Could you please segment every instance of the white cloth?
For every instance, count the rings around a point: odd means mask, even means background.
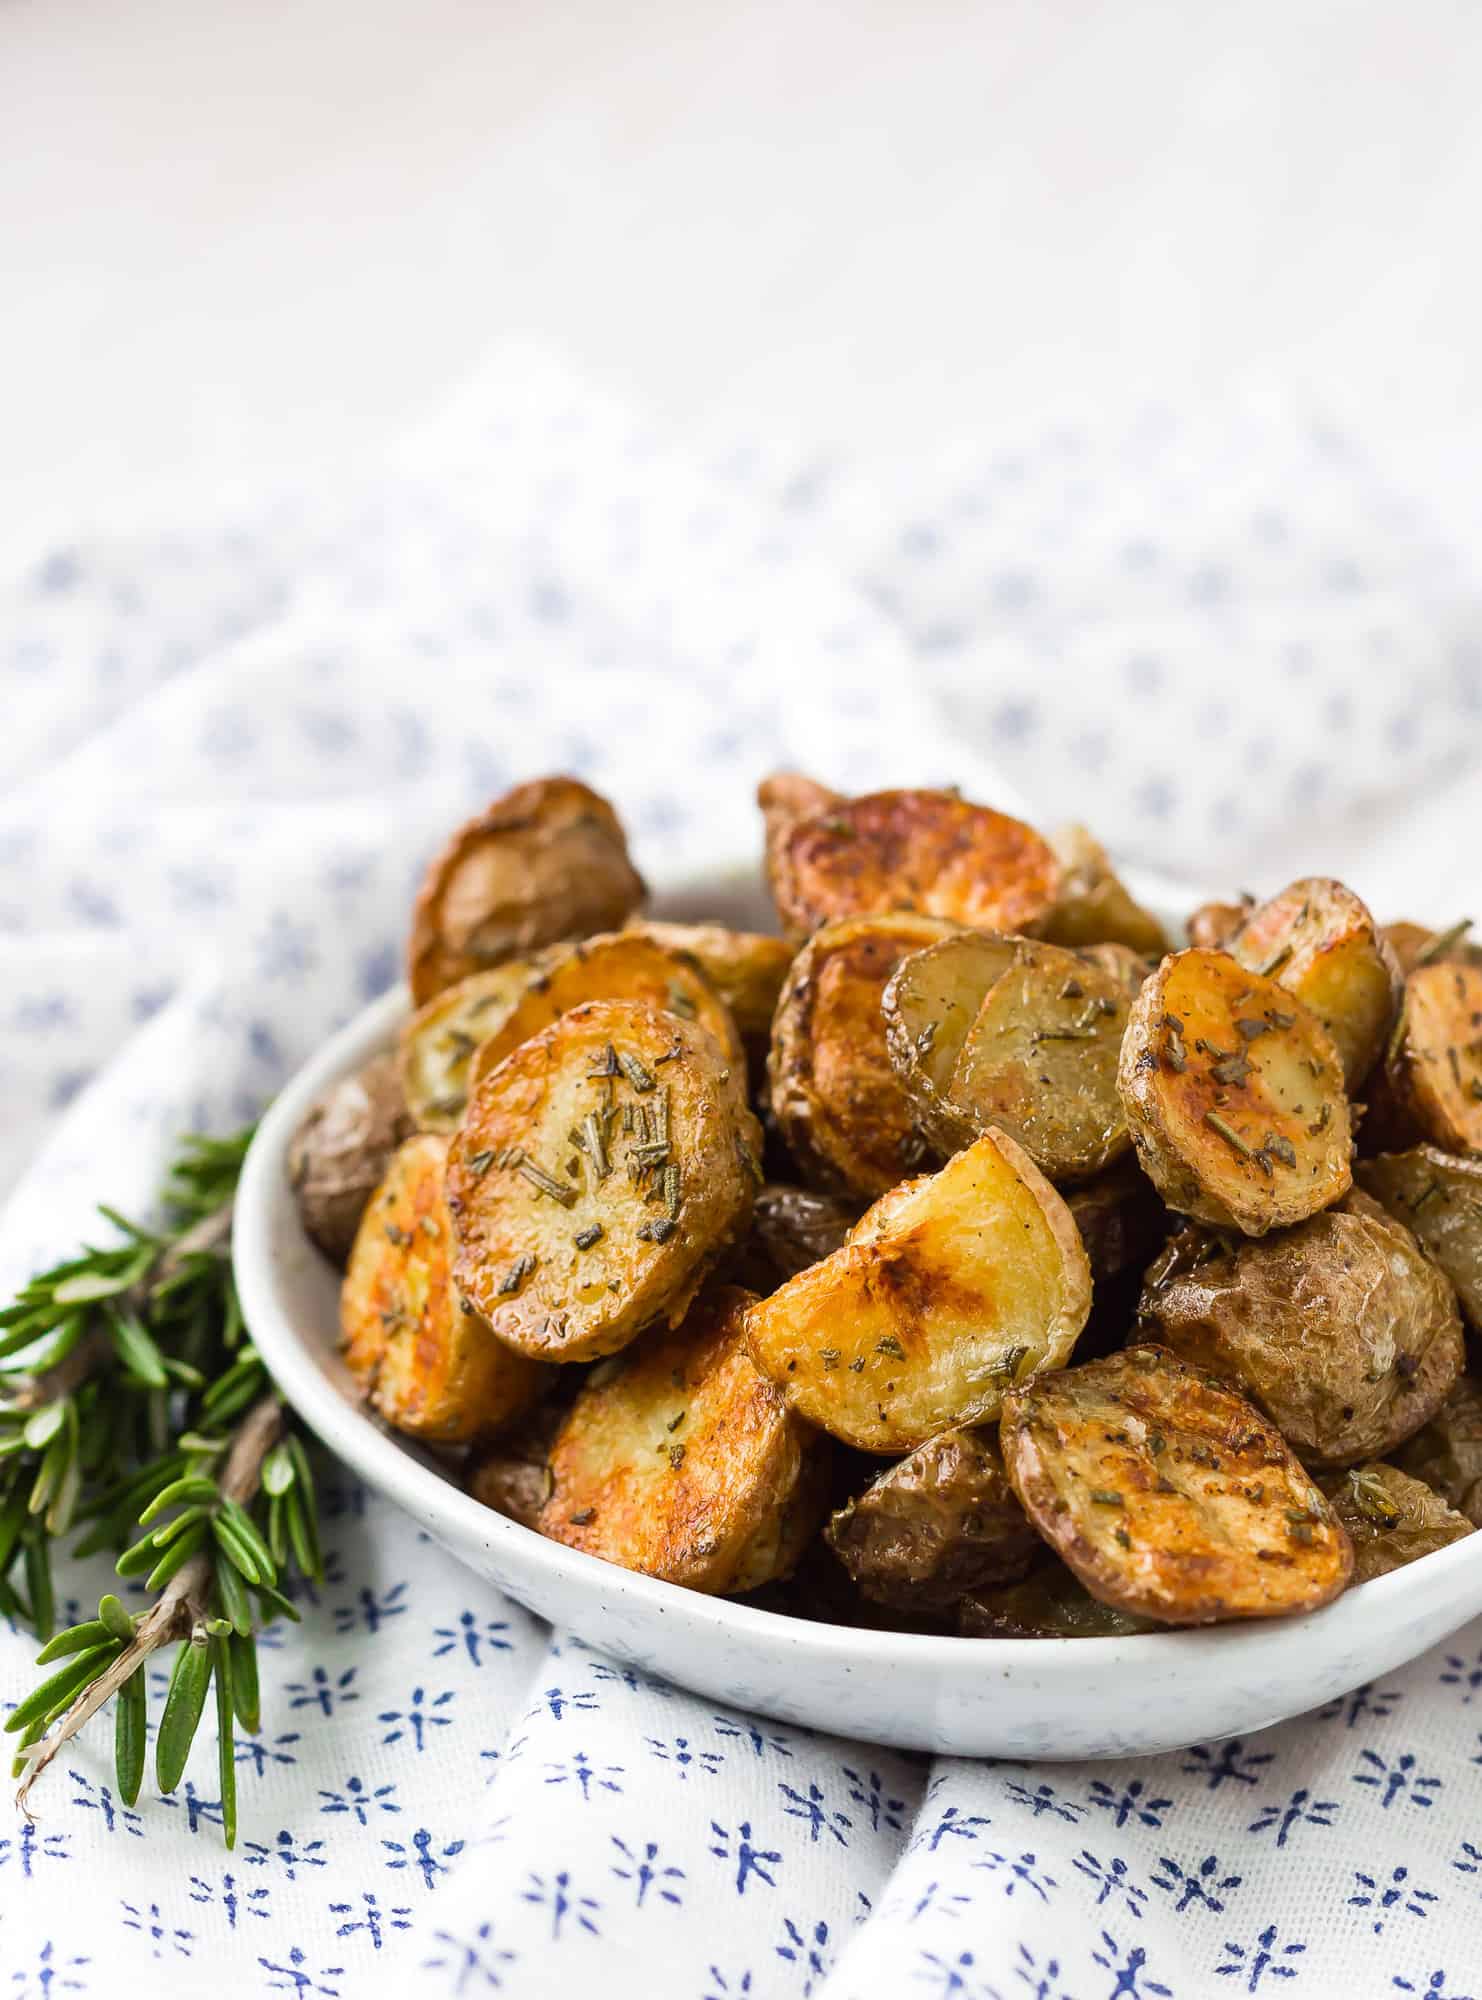
[[[395,977],[410,892],[431,843],[506,782],[550,767],[581,770],[619,802],[654,881],[757,846],[750,788],[763,768],[788,758],[843,783],[952,779],[1050,818],[1075,811],[1125,855],[1228,886],[1268,887],[1312,864],[1348,872],[1393,915],[1478,909],[1479,862],[1456,812],[1482,742],[1482,675],[1458,569],[1337,440],[1270,411],[964,447],[959,463],[889,479],[770,450],[678,448],[535,357],[508,355],[401,453],[332,494],[285,498],[246,517],[44,551],[2,596],[0,1175],[18,1181],[0,1235],[5,1286],[85,1233],[95,1199],[144,1209],[176,1134],[248,1117],[327,1031]],[[37,1792],[38,1825],[0,1828],[0,1990],[26,2000],[111,1992],[451,1996],[605,1993],[705,2000],[894,2000],[1428,1993],[1478,1991],[1482,1624],[1386,1682],[1261,1736],[1127,1765],[925,1761],[771,1724],[667,1688],[530,1619],[331,1466],[324,1491],[329,1582],[264,1643],[264,1732],[239,1742],[240,1846],[221,1850],[209,1720],[180,1793],[123,1810],[113,1793],[107,1721],[72,1746]],[[30,1642],[0,1627],[0,1689],[12,1703],[30,1680]],[[107,1567],[69,1575],[67,1617],[94,1600]]]

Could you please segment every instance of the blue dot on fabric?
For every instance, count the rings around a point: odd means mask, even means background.
[[[1008,570],[1000,573],[994,578],[991,588],[992,602],[1002,611],[1021,611],[1034,601],[1038,593],[1036,581],[1032,573],[1022,570]]]

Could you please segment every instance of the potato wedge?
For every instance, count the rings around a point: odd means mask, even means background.
[[[1401,1120],[1410,1122],[1416,1137],[1454,1154],[1482,1154],[1482,967],[1450,962],[1432,962],[1411,973],[1405,982],[1402,1009],[1386,1054],[1385,1080]]]
[[[1019,932],[1035,929],[1047,918],[1059,892],[1060,867],[1047,843],[1024,823],[944,791],[892,790],[839,801],[782,829],[772,848],[769,871],[772,891],[784,931],[800,939],[828,921],[906,910],[986,930]]]
[[[652,1333],[619,1362],[594,1372],[562,1425],[549,1455],[552,1490],[540,1517],[541,1531],[554,1540],[625,1567],[706,1593],[749,1591],[788,1573],[820,1521],[826,1493],[826,1450],[755,1369],[746,1350],[742,1325],[750,1294],[717,1286],[702,1295],[677,1330]]]
[[[824,1538],[864,1594],[875,1601],[907,1609],[941,1610],[955,1604],[969,1591],[1021,1575],[1041,1545],[1007,1482],[997,1442],[991,1431],[956,1429],[939,1434],[881,1473],[868,1488],[832,1516]]]
[[[479,1044],[506,1019],[532,982],[543,976],[550,962],[566,949],[558,945],[541,954],[514,959],[463,979],[437,993],[405,1021],[399,1035],[397,1058],[402,1088],[417,1129],[449,1133],[456,1129],[466,1106],[471,1061]]]
[[[643,919],[631,921],[626,930],[644,936],[670,954],[694,965],[725,1004],[747,1050],[758,1041],[764,1048],[771,1033],[772,1020],[794,952],[792,946],[778,936],[742,931],[715,924],[684,924]]]
[[[1392,1455],[1395,1466],[1434,1489],[1453,1508],[1477,1526],[1482,1526],[1482,1383],[1465,1374],[1455,1385],[1435,1417]]]
[[[776,1009],[768,1062],[770,1111],[784,1142],[806,1175],[827,1189],[871,1199],[920,1166],[928,1150],[887,1049],[881,998],[897,966],[922,947],[952,934],[953,927],[931,918],[906,914],[863,918],[823,925],[793,960]]]
[[[844,1247],[747,1310],[747,1339],[756,1364],[804,1418],[862,1450],[888,1454],[908,1452],[945,1428],[981,1424],[997,1415],[1006,1388],[1040,1369],[1059,1366],[1068,1356],[1090,1308],[1091,1275],[1078,1232],[1062,1199],[1012,1138],[987,1133],[936,1173],[894,1188],[865,1213]]]
[[[1304,1462],[1321,1466],[1343,1465],[1387,1454],[1434,1415],[1459,1377],[1464,1363],[1463,1337],[1452,1288],[1407,1229],[1358,1189],[1338,1205],[1286,1231],[1260,1239],[1206,1239],[1199,1257],[1198,1231],[1185,1231],[1150,1269],[1139,1306],[1139,1334],[1233,1383],[1269,1417]]]
[[[1171,1218],[1154,1188],[1132,1158],[1126,1156],[1094,1178],[1065,1191],[1064,1198],[1083,1240],[1094,1281],[1098,1286],[1134,1268],[1140,1272],[1168,1233]]]
[[[1381,936],[1390,949],[1404,978],[1424,964],[1445,963],[1482,964],[1482,947],[1468,937],[1473,925],[1469,919],[1438,929],[1405,921],[1387,924],[1382,927]]]
[[[414,907],[408,951],[408,976],[414,1006],[420,1007],[436,993],[475,972],[553,943],[619,927],[643,900],[646,888],[631,864],[622,828],[610,803],[575,778],[556,776],[518,785],[458,830],[427,870]]]
[[[797,1187],[769,1182],[758,1191],[754,1206],[752,1237],[768,1264],[770,1275],[764,1290],[768,1291],[840,1249],[859,1218],[859,1204]]]
[[[1083,824],[1069,823],[1052,832],[1048,839],[1062,870],[1058,897],[1044,925],[1043,935],[1054,943],[1073,948],[1108,942],[1121,943],[1142,956],[1160,958],[1170,946],[1160,921],[1136,902],[1115,872],[1106,851]]]
[[[969,1638],[1058,1638],[1119,1637],[1158,1630],[1154,1620],[1133,1617],[1093,1598],[1070,1569],[1046,1548],[1022,1579],[987,1587],[965,1596],[959,1608],[959,1634]]]
[[[882,1001],[889,1053],[928,1133],[943,1152],[955,1151],[988,1128],[1006,1131],[1020,1143],[1051,1180],[1067,1183],[1090,1178],[1131,1147],[1117,1084],[1118,1058],[1130,1007],[1129,995],[1117,980],[1083,956],[1040,941],[957,934],[908,960],[892,980]]]
[[[1350,1112],[1336,1050],[1324,1027],[1303,1003],[1273,980],[1247,970],[1225,953],[1191,949],[1166,958],[1133,1003],[1120,1058],[1119,1087],[1139,1161],[1169,1207],[1215,1225],[1254,1235],[1297,1222],[1337,1200],[1350,1185]]]
[[[618,1351],[655,1318],[678,1321],[714,1258],[746,1229],[759,1177],[760,1130],[745,1101],[741,1069],[699,1024],[631,1002],[606,1001],[578,1006],[521,1044],[478,1085],[448,1155],[447,1194],[457,1239],[456,1277],[464,1292],[507,1344],[540,1360],[585,1360]]]
[[[1365,904],[1341,883],[1329,878],[1302,878],[1251,912],[1224,948],[1244,966],[1273,978],[1303,1001],[1325,1026],[1342,1060],[1346,1088],[1352,1093],[1360,1086],[1382,1052],[1399,1001],[1398,968]]]
[[[637,932],[603,934],[551,953],[529,974],[522,994],[480,1041],[468,1065],[468,1088],[471,1093],[517,1046],[555,1023],[564,1013],[587,1002],[631,1002],[697,1023],[721,1049],[728,1064],[742,1069],[745,1055],[729,1011],[696,965]]]
[[[1227,949],[1229,940],[1237,933],[1255,906],[1255,899],[1246,893],[1236,902],[1214,900],[1200,905],[1185,919],[1185,932],[1189,946],[1198,949],[1220,950]]]
[[[1389,1573],[1474,1532],[1473,1523],[1452,1509],[1437,1492],[1388,1463],[1372,1462],[1320,1477],[1319,1483],[1348,1533],[1355,1552],[1354,1582],[1358,1584]]]
[[[1182,1626],[1279,1615],[1323,1605],[1341,1593],[1353,1572],[1353,1548],[1328,1504],[1275,1428],[1225,1383],[1187,1365],[1161,1347],[1145,1345],[1037,1379],[1011,1391],[1004,1401],[1001,1436],[1007,1474],[1031,1521],[1095,1598],[1131,1615]]]
[[[341,1294],[342,1355],[369,1405],[394,1428],[431,1443],[464,1444],[509,1422],[534,1404],[550,1380],[550,1371],[503,1345],[460,1295],[452,1277],[452,1227],[443,1194],[447,1141],[438,1135],[418,1135],[400,1146],[360,1223]]]
[[[1482,1334],[1482,1161],[1454,1156],[1428,1145],[1359,1162],[1354,1168],[1356,1182],[1414,1235],[1428,1255],[1443,1271],[1455,1289],[1463,1317],[1474,1333]]]
[[[415,1129],[398,1078],[395,1058],[388,1053],[375,1058],[358,1071],[337,1081],[312,1105],[290,1143],[288,1171],[302,1225],[313,1242],[337,1267],[345,1266],[367,1204],[381,1182],[395,1150]]]

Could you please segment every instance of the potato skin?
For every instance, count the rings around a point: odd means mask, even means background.
[[[1399,1001],[1399,969],[1367,907],[1344,884],[1330,878],[1302,878],[1251,912],[1225,947],[1241,964],[1271,976],[1306,1004],[1326,1028],[1342,1060],[1346,1087],[1352,1092],[1360,1086],[1381,1054]]]
[[[1437,962],[1421,966],[1405,980],[1402,1011],[1386,1056],[1384,1079],[1400,1124],[1408,1121],[1415,1137],[1455,1154],[1482,1154],[1482,967],[1454,962]]]
[[[1189,914],[1185,922],[1185,930],[1189,946],[1198,949],[1222,950],[1227,948],[1229,940],[1237,933],[1255,905],[1254,898],[1246,894],[1237,902],[1213,900],[1202,904]]]
[[[1121,943],[1143,957],[1160,958],[1170,946],[1160,921],[1135,901],[1117,875],[1105,850],[1084,825],[1069,823],[1053,831],[1049,841],[1062,870],[1058,899],[1045,922],[1043,934],[1051,942],[1074,948],[1109,942]]]
[[[873,1199],[920,1166],[928,1151],[889,1055],[880,1001],[894,971],[908,955],[951,933],[953,927],[930,918],[904,914],[830,923],[819,929],[793,959],[777,1005],[768,1060],[770,1112],[787,1147],[808,1177],[826,1190]]]
[[[437,1135],[417,1135],[398,1149],[361,1222],[341,1292],[342,1353],[370,1406],[395,1428],[430,1443],[461,1444],[496,1430],[529,1409],[548,1383],[550,1372],[503,1346],[457,1291],[452,1274],[452,1228],[443,1193],[447,1140]]]
[[[1048,916],[1059,890],[1060,868],[1048,844],[1021,822],[943,791],[894,789],[840,801],[781,830],[770,855],[770,883],[784,931],[800,939],[828,921],[907,910],[986,930],[1023,932],[1036,929]]]
[[[826,1492],[826,1450],[754,1369],[745,1348],[741,1322],[750,1295],[730,1287],[712,1287],[702,1295],[678,1330],[652,1333],[609,1371],[595,1370],[558,1432],[549,1457],[552,1491],[540,1514],[541,1533],[570,1547],[698,1591],[728,1593],[751,1590],[788,1573],[820,1520]]]
[[[1390,1456],[1397,1467],[1437,1491],[1449,1505],[1477,1526],[1482,1526],[1482,1384],[1465,1374],[1455,1385],[1434,1418]]]
[[[570,1407],[571,1397],[552,1394],[524,1422],[511,1425],[504,1433],[472,1448],[464,1470],[464,1487],[480,1503],[530,1529],[538,1531],[541,1512],[554,1487],[549,1467],[550,1449]],[[579,1368],[565,1372],[580,1375]]]
[[[1094,1282],[1098,1285],[1134,1268],[1141,1269],[1167,1236],[1171,1218],[1151,1183],[1132,1158],[1123,1158],[1094,1178],[1064,1192],[1064,1198],[1084,1243]]]
[[[398,1037],[397,1063],[407,1107],[417,1129],[450,1133],[457,1128],[466,1107],[471,1062],[478,1046],[508,1015],[530,984],[559,950],[513,960],[457,981],[435,995],[405,1021]]]
[[[1075,1638],[1128,1636],[1158,1630],[1154,1621],[1129,1615],[1095,1599],[1066,1565],[1045,1549],[1024,1578],[971,1592],[959,1605],[959,1635],[968,1638]]]
[[[408,950],[408,978],[414,1005],[420,1007],[440,990],[473,973],[555,942],[619,927],[645,897],[645,886],[629,860],[623,829],[610,803],[577,779],[557,775],[518,785],[457,830],[428,868],[414,906]]]
[[[990,1431],[954,1429],[933,1438],[879,1475],[865,1491],[833,1515],[824,1538],[864,1594],[875,1601],[907,1610],[943,1610],[958,1602],[968,1591],[1021,1575],[1041,1544],[1007,1482],[997,1444]]]
[[[770,1290],[840,1249],[860,1217],[858,1204],[802,1188],[769,1182],[760,1189],[755,1199],[752,1228],[753,1240],[766,1260],[771,1274],[764,1290]]]
[[[1281,1436],[1252,1406],[1218,1379],[1187,1366],[1164,1348],[1145,1345],[1030,1381],[1005,1397],[1000,1437],[1008,1476],[1033,1524],[1097,1599],[1131,1615],[1182,1626],[1274,1616],[1325,1605],[1347,1586],[1355,1560],[1348,1536]]]
[[[801,773],[782,771],[770,775],[758,784],[756,798],[763,815],[765,870],[768,882],[772,884],[777,854],[786,835],[795,823],[825,812],[844,801],[845,795]]]
[[[770,1034],[773,1016],[795,951],[784,939],[764,933],[740,931],[717,924],[687,924],[636,918],[626,926],[672,955],[692,964],[714,989],[727,1008],[747,1050],[758,1040],[764,1045]]]
[[[1301,1220],[1339,1199],[1350,1185],[1351,1119],[1336,1049],[1320,1022],[1293,994],[1221,952],[1190,949],[1167,957],[1134,999],[1121,1053],[1118,1085],[1138,1157],[1168,1206],[1217,1227],[1233,1227],[1252,1237]]]
[[[344,1268],[367,1204],[382,1180],[394,1151],[415,1129],[402,1092],[395,1057],[385,1053],[330,1087],[311,1107],[289,1144],[288,1171],[304,1231],[335,1265]]]
[[[1385,924],[1380,932],[1404,978],[1424,963],[1445,963],[1482,964],[1482,948],[1466,938],[1467,925],[1438,930],[1406,921]]]
[[[1474,1333],[1482,1333],[1482,1161],[1454,1156],[1427,1144],[1412,1149],[1356,1163],[1355,1181],[1415,1236],[1425,1251],[1451,1281],[1465,1320]]]
[[[1078,1232],[1062,1199],[1007,1134],[986,1134],[935,1174],[904,1183],[878,1200],[862,1217],[844,1247],[747,1310],[749,1348],[759,1368],[806,1419],[861,1450],[895,1455],[910,1450],[946,1428],[981,1424],[997,1415],[1005,1388],[1032,1370],[1057,1366],[1068,1357],[1090,1307],[1091,1275]]]
[[[456,1273],[460,1286],[503,1341],[537,1359],[586,1360],[617,1352],[657,1317],[678,1321],[714,1259],[747,1229],[759,1169],[760,1130],[745,1101],[742,1071],[699,1024],[631,1002],[607,1001],[579,1005],[521,1044],[477,1086],[448,1156],[447,1192],[457,1240]],[[606,1119],[612,1105],[598,1161],[590,1151],[590,1121]],[[672,1202],[662,1182],[675,1169]],[[668,1118],[667,1137],[650,1124]],[[637,1062],[637,1085],[624,1065]]]
[[[1473,1523],[1452,1509],[1438,1493],[1390,1464],[1375,1461],[1323,1476],[1319,1482],[1350,1537],[1355,1553],[1354,1584],[1387,1574],[1474,1532]]]

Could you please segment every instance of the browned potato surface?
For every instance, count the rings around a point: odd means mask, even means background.
[[[1362,1583],[1396,1570],[1473,1532],[1473,1524],[1454,1510],[1428,1486],[1385,1462],[1371,1462],[1322,1477],[1320,1484],[1353,1543],[1355,1555],[1354,1583]]]
[[[457,1128],[466,1105],[471,1061],[480,1043],[506,1019],[529,985],[564,948],[555,947],[545,953],[516,959],[463,979],[437,993],[405,1022],[400,1032],[397,1058],[406,1104],[418,1130],[450,1132]]]
[[[1435,962],[1482,963],[1482,948],[1467,937],[1472,927],[1470,920],[1463,920],[1439,930],[1405,921],[1383,925],[1381,935],[1393,954],[1402,975],[1406,977],[1419,966]]]
[[[1398,1001],[1398,968],[1366,906],[1342,884],[1330,878],[1302,878],[1250,913],[1225,948],[1243,965],[1271,977],[1302,1000],[1325,1026],[1341,1058],[1347,1089],[1357,1090],[1382,1052]]]
[[[781,938],[761,933],[740,931],[716,924],[686,924],[636,919],[627,928],[695,967],[724,1002],[741,1037],[748,1047],[759,1040],[764,1046],[770,1034],[773,1016],[793,954],[793,947]]]
[[[844,795],[800,773],[783,771],[771,775],[759,783],[756,796],[763,815],[764,829],[765,872],[770,883],[778,849],[793,825],[844,802]]]
[[[754,1202],[753,1235],[774,1274],[765,1289],[769,1290],[840,1249],[859,1218],[859,1204],[789,1185],[769,1182],[760,1189]]]
[[[787,1573],[818,1524],[824,1504],[826,1471],[823,1446],[756,1371],[747,1353],[741,1325],[749,1294],[720,1286],[703,1294],[678,1330],[652,1333],[619,1361],[594,1372],[559,1431],[549,1457],[552,1491],[541,1513],[540,1530],[551,1538],[624,1567],[702,1591],[724,1593],[751,1590]]]
[[[1134,1000],[1121,1054],[1119,1088],[1141,1164],[1169,1206],[1218,1227],[1233,1227],[1253,1236],[1299,1221],[1336,1201],[1350,1185],[1350,1113],[1337,1052],[1324,1027],[1302,1002],[1273,980],[1245,969],[1225,953],[1192,949],[1167,957]]]
[[[1046,1549],[1022,1579],[984,1588],[964,1597],[959,1610],[960,1635],[971,1638],[1053,1638],[1120,1637],[1157,1630],[1155,1621],[1131,1616],[1100,1601],[1089,1593],[1073,1572]]]
[[[1482,1333],[1482,1161],[1450,1155],[1430,1145],[1359,1162],[1354,1175],[1361,1187],[1411,1231],[1454,1286],[1463,1315],[1474,1332]]]
[[[1060,868],[1049,845],[1024,823],[944,791],[893,790],[837,801],[808,818],[793,821],[780,832],[769,857],[771,888],[785,932],[803,938],[823,922],[907,910],[987,930],[1020,931],[1036,929],[1047,917],[1059,892]]]
[[[395,1057],[385,1053],[330,1087],[312,1106],[289,1144],[288,1171],[302,1225],[311,1239],[337,1266],[345,1266],[364,1210],[383,1177],[393,1152],[414,1130],[398,1078]]]
[[[1039,1369],[1058,1366],[1067,1358],[1089,1310],[1091,1283],[1084,1247],[1064,1202],[1018,1145],[1004,1134],[986,1134],[935,1174],[896,1187],[866,1212],[844,1247],[747,1311],[747,1336],[756,1364],[801,1415],[863,1451],[905,1453],[947,1427],[980,1424],[996,1416],[1005,1390]]]
[[[1154,1188],[1132,1158],[1125,1157],[1094,1178],[1066,1191],[1064,1197],[1082,1238],[1095,1282],[1099,1284],[1135,1267],[1141,1269],[1166,1236],[1170,1219]]]
[[[618,927],[645,897],[644,884],[630,863],[623,831],[611,804],[580,781],[559,775],[519,785],[460,828],[428,868],[414,907],[408,951],[408,976],[414,1005],[420,1007],[436,993],[475,972],[552,943]]]
[[[825,1540],[863,1592],[876,1601],[905,1608],[945,1609],[968,1592],[1021,1574],[1040,1545],[1006,1479],[996,1440],[989,1431],[954,1429],[933,1438],[883,1473],[863,1492],[832,1516]]]
[[[549,1378],[548,1371],[504,1346],[459,1295],[452,1276],[452,1231],[443,1193],[447,1140],[433,1134],[411,1138],[397,1151],[360,1224],[340,1298],[343,1357],[371,1407],[395,1428],[432,1443],[465,1443],[512,1420],[535,1402]]]
[[[1237,902],[1211,901],[1198,906],[1186,919],[1185,929],[1189,946],[1196,949],[1225,950],[1229,941],[1238,931],[1254,907],[1254,898],[1246,894]]]
[[[627,1001],[579,1005],[521,1044],[477,1086],[449,1152],[447,1194],[457,1236],[457,1281],[505,1342],[537,1358],[570,1361],[614,1353],[656,1318],[680,1319],[709,1265],[748,1225],[759,1172],[760,1131],[745,1102],[743,1072],[700,1024]]]
[[[1461,1377],[1434,1418],[1392,1455],[1397,1467],[1433,1488],[1448,1504],[1478,1526],[1482,1526],[1482,1384],[1469,1376]]]
[[[1063,870],[1058,898],[1045,923],[1043,935],[1054,942],[1072,948],[1117,941],[1141,955],[1159,958],[1168,950],[1168,941],[1159,920],[1137,903],[1116,874],[1104,849],[1083,825],[1071,822],[1052,833],[1049,842]]]
[[[942,1152],[953,1152],[990,1127],[1010,1133],[1054,1182],[1088,1179],[1128,1149],[1130,1143],[1117,1085],[1118,1058],[1129,1013],[1129,995],[1118,980],[1085,957],[1039,941],[957,933],[906,960],[886,990],[883,1004],[889,1053],[926,1129]]]
[[[792,962],[775,1014],[768,1064],[769,1100],[778,1130],[801,1169],[826,1188],[868,1199],[885,1191],[921,1165],[927,1150],[887,1049],[881,998],[892,974],[907,956],[952,933],[952,927],[930,918],[905,914],[862,918],[825,925],[814,934]]]
[[[1411,973],[1405,982],[1402,1009],[1386,1057],[1385,1079],[1400,1113],[1412,1123],[1417,1137],[1454,1154],[1482,1153],[1482,967],[1451,962],[1433,962]]]
[[[1039,1378],[1011,1391],[1004,1402],[1001,1436],[1008,1476],[1033,1524],[1097,1599],[1129,1614],[1180,1626],[1270,1616],[1318,1607],[1340,1594],[1352,1574],[1353,1552],[1344,1529],[1278,1432],[1229,1386],[1150,1344]]]
[[[1139,1309],[1139,1330],[1188,1361],[1232,1381],[1262,1409],[1302,1458],[1315,1465],[1340,1465],[1386,1454],[1434,1415],[1463,1369],[1462,1332],[1450,1284],[1423,1253],[1412,1234],[1357,1189],[1337,1207],[1263,1239],[1198,1240],[1200,1231],[1185,1231],[1150,1269]]]

